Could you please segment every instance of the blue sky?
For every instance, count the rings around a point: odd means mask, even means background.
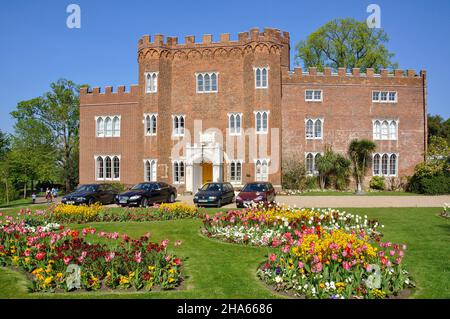
[[[195,35],[198,42],[203,34],[213,34],[213,41],[218,41],[220,33],[230,33],[233,41],[239,32],[246,31],[253,27],[272,27],[291,32],[291,56],[293,60],[295,44],[329,20],[341,17],[352,17],[364,21],[368,15],[366,9],[369,4],[375,3],[381,6],[382,26],[391,38],[387,48],[396,53],[395,59],[402,69],[428,70],[428,96],[429,112],[448,118],[450,114],[450,105],[447,91],[450,85],[450,0],[368,1],[353,0],[279,1],[260,0],[256,1],[235,0],[181,1],[130,1],[99,0],[43,1],[20,0],[15,1],[2,1],[0,8],[0,38],[2,42],[0,49],[0,130],[12,132],[14,123],[9,114],[20,101],[39,96],[49,89],[49,84],[60,78],[68,78],[80,84],[88,84],[92,86],[129,85],[137,82],[137,41],[144,34],[161,34],[179,37],[179,42],[184,42],[184,35]],[[81,6],[81,29],[70,29],[66,27],[66,8],[71,2]]]

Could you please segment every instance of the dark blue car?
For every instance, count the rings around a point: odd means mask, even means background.
[[[233,187],[230,183],[223,183],[216,182],[212,183],[206,183],[195,195],[193,201],[198,206],[213,206],[220,207],[226,204],[233,203],[235,199],[235,195]]]

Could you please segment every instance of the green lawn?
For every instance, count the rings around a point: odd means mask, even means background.
[[[113,292],[42,294],[27,292],[27,282],[25,276],[19,273],[5,269],[0,269],[0,298],[199,298],[272,298],[283,297],[272,292],[256,278],[255,271],[268,252],[268,248],[248,247],[211,240],[200,235],[199,231],[202,225],[201,220],[179,220],[175,221],[135,223],[92,223],[88,225],[100,230],[124,232],[136,237],[150,231],[154,240],[170,239],[172,243],[178,239],[183,241],[182,245],[174,249],[175,253],[184,259],[184,272],[186,279],[180,290],[156,292]],[[450,298],[450,221],[437,216],[440,208],[372,208],[370,209],[345,209],[349,211],[379,219],[384,226],[385,240],[408,244],[405,262],[417,283],[418,287],[412,298]],[[85,225],[71,225],[75,228],[87,227]]]

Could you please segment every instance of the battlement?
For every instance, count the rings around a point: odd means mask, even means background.
[[[133,95],[138,93],[139,87],[138,85],[132,85],[127,88],[125,85],[121,85],[123,86],[118,86],[116,91],[113,90],[115,89],[111,86],[106,86],[103,91],[102,88],[98,87],[94,87],[90,89],[86,87],[80,88],[80,95],[113,95],[111,94],[124,95],[129,94]]]
[[[283,32],[278,29],[266,28],[261,32],[260,32],[259,28],[253,28],[248,31],[238,33],[238,39],[235,41],[230,41],[230,33],[221,34],[219,42],[213,42],[213,38],[211,34],[205,34],[202,38],[202,42],[195,42],[195,36],[190,35],[185,37],[185,43],[178,43],[178,37],[166,36],[159,34],[153,36],[145,35],[138,41],[138,49],[161,47],[176,49],[210,46],[227,46],[244,45],[251,42],[271,42],[281,44],[289,44],[290,40],[289,32]]]
[[[318,72],[317,67],[311,67],[305,72],[301,67],[297,67],[292,71],[288,71],[284,76],[291,80],[300,79],[306,77],[330,77],[353,78],[424,78],[427,72],[422,69],[418,75],[415,70],[410,69],[406,70],[397,69],[392,72],[386,69],[381,70],[380,74],[376,74],[372,68],[368,68],[365,73],[360,72],[360,68],[354,68],[348,73],[346,68],[339,68],[336,72],[328,67],[324,68],[323,72]]]
[[[137,103],[139,96],[139,85],[132,85],[127,88],[126,86],[122,85],[123,86],[118,86],[116,91],[112,86],[107,86],[103,89],[99,87],[93,87],[91,90],[85,87],[80,89],[80,105],[101,104],[109,104],[132,103]]]

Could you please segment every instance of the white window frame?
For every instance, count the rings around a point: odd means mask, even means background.
[[[254,181],[257,182],[267,182],[269,181],[270,169],[270,159],[268,158],[257,158],[259,159],[254,159],[255,179]],[[267,170],[266,173],[263,173],[263,169],[262,168],[264,167],[263,163],[266,162],[266,166]],[[261,171],[258,175],[258,162],[262,163],[261,164]]]
[[[159,72],[156,72],[152,71],[150,72],[146,72],[144,73],[145,81],[145,93],[148,94],[157,93],[158,89],[158,78]],[[149,89],[148,83],[149,80],[152,81],[153,81],[153,77],[155,74],[155,82],[152,89],[151,84]],[[148,77],[150,74],[150,79]]]
[[[182,185],[185,184],[186,178],[186,165],[184,160],[173,160],[172,163],[172,169],[173,183],[178,185]],[[176,175],[180,175],[181,170],[179,169],[180,165],[181,163],[183,166],[183,176],[181,181],[181,176],[178,176],[178,180]],[[177,164],[178,170],[179,171],[175,170],[175,164]]]
[[[233,159],[235,160],[230,160],[228,164],[228,179],[231,184],[236,185],[242,185],[243,169],[243,160],[239,159]],[[235,167],[235,174],[234,179],[231,173],[231,166],[234,165]],[[238,177],[237,172],[237,164],[240,164],[240,174]]]
[[[205,94],[218,93],[219,81],[219,72],[197,72],[195,73],[196,93],[199,94]],[[205,90],[205,75],[209,75],[210,79],[210,90],[206,91]],[[212,83],[211,78],[213,74],[216,76],[216,86],[215,90],[212,90]],[[202,82],[202,86],[203,86],[201,91],[199,90],[199,86],[198,79],[200,75],[203,77]]]
[[[183,114],[176,114],[172,115],[172,136],[177,137],[184,137],[186,128],[186,116]],[[176,131],[175,124],[175,118],[177,118],[178,124],[179,126],[180,124],[180,120],[179,120],[182,116],[183,120],[183,128],[184,129],[180,130],[180,125]]]
[[[323,139],[324,127],[324,118],[305,118],[304,122],[305,124],[305,138],[308,140],[321,140]],[[316,125],[317,121],[319,121],[321,122],[321,126],[320,137],[316,137]],[[308,136],[308,128],[307,126],[309,121],[312,121],[313,123],[312,132],[312,136]]]
[[[254,111],[255,121],[255,128],[256,134],[268,134],[269,128],[269,119],[270,111],[266,110],[262,110],[258,111]],[[261,130],[258,130],[258,122],[257,117],[259,113],[261,117]],[[265,130],[264,128],[264,124],[263,120],[264,112],[267,116],[267,122]]]
[[[399,158],[399,153],[373,153],[372,156],[372,176],[397,177],[398,176]],[[383,164],[383,158],[384,154],[388,156],[387,167],[387,174],[383,174],[383,168],[382,170]],[[379,155],[380,160],[379,163],[379,172],[377,175],[375,172],[375,165],[374,160],[376,155]],[[396,159],[395,166],[395,174],[391,174],[391,159],[392,155],[395,155]]]
[[[264,67],[253,67],[254,70],[255,86],[256,89],[268,89],[269,87],[269,73],[270,67],[266,66]],[[261,76],[260,80],[260,84],[258,87],[257,78],[257,72],[260,71],[260,76]],[[265,86],[264,84],[263,86],[264,81],[263,80],[263,70],[267,71],[266,72]]]
[[[372,103],[389,103],[393,104],[398,103],[398,92],[396,91],[385,91],[373,90],[372,93]],[[395,100],[391,101],[390,98],[390,94],[393,94],[391,93],[395,93]],[[382,100],[382,95],[385,94],[386,94],[386,100]],[[378,99],[375,99],[375,93],[378,93]]]
[[[398,130],[400,121],[397,119],[384,119],[381,118],[377,119],[373,119],[372,121],[373,133],[373,140],[398,140]],[[385,121],[387,124],[387,130],[386,134],[383,134],[383,125]],[[391,129],[391,128],[392,123],[395,123],[395,133],[394,135]],[[379,133],[376,128],[376,123],[378,122],[379,124]]]
[[[144,166],[144,181],[147,182],[156,182],[157,180],[157,164],[158,160],[156,159],[145,159],[143,160]],[[146,177],[148,177],[147,163],[151,164],[150,165],[150,180]]]
[[[96,137],[99,138],[111,138],[120,137],[121,135],[121,115],[102,115],[98,116],[95,116]],[[111,123],[111,135],[106,134],[108,133],[106,123],[107,119],[109,119]],[[117,135],[115,130],[114,123],[115,118],[118,118],[118,127],[119,129]],[[99,122],[99,119],[101,119],[103,124],[103,127],[101,131],[100,130],[98,126]]]
[[[157,135],[158,117],[158,113],[144,113],[144,132],[146,136],[155,136]],[[156,120],[156,125],[154,134],[152,131],[153,127],[152,117],[155,116]],[[148,116],[150,119],[150,127],[148,127],[147,118]],[[150,128],[150,132],[149,134],[149,130]]]
[[[323,90],[311,89],[306,89],[305,92],[305,102],[323,102]],[[315,97],[315,93],[317,92],[320,92],[320,99],[316,99]],[[307,92],[312,92],[312,97],[310,100],[307,96]]]
[[[231,112],[233,113],[228,113],[228,125],[229,135],[232,136],[240,136],[242,133],[242,125],[243,113],[237,113]],[[240,118],[239,127],[237,127],[237,122],[236,117],[239,116]],[[234,131],[233,133],[231,125],[232,123],[232,118],[234,119],[233,124],[234,122]]]
[[[304,154],[305,166],[306,170],[306,174],[309,176],[317,176],[319,173],[317,169],[316,168],[316,159],[317,155],[323,156],[323,152],[305,152]],[[310,153],[313,156],[312,171],[309,171],[308,169],[307,162],[307,158]]]
[[[103,155],[94,155],[95,167],[95,180],[98,181],[120,181],[121,173],[121,155],[113,154],[105,154]],[[119,163],[119,176],[118,178],[114,177],[114,158],[118,157]],[[111,177],[107,178],[106,171],[106,162],[107,158],[110,158],[111,162]],[[98,158],[102,158],[103,168],[103,178],[100,178],[98,172],[99,174]]]

